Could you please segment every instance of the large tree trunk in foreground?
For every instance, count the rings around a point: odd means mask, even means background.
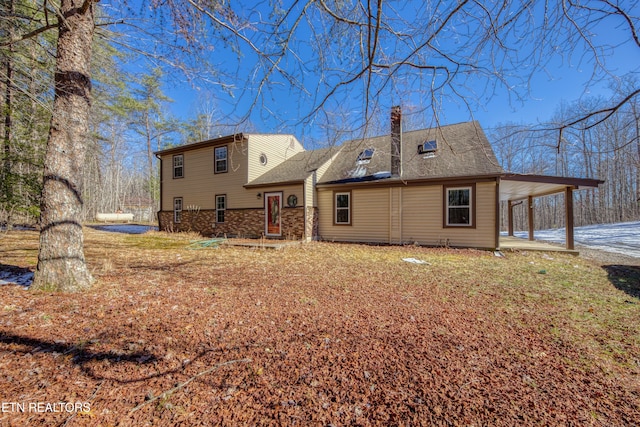
[[[64,18],[60,18],[55,75],[55,97],[45,160],[41,218],[40,247],[33,288],[68,292],[81,290],[89,287],[93,279],[86,266],[83,249],[83,232],[80,220],[83,202],[81,192],[82,175],[88,136],[91,95],[90,67],[92,42],[94,27],[93,0],[62,0],[60,11]]]

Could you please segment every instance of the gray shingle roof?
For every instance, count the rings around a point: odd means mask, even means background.
[[[402,133],[402,180],[409,180],[498,175],[504,173],[485,135],[477,121],[463,123]],[[334,183],[385,179],[390,176],[391,166],[391,135],[353,140],[342,145],[340,152],[321,179],[321,183]],[[433,139],[437,142],[437,150],[434,155],[418,154],[418,146]],[[375,150],[370,162],[357,162],[358,155],[370,147]]]
[[[332,155],[338,151],[340,147],[330,147],[328,148],[301,152],[296,154],[282,163],[266,172],[248,184],[248,186],[278,184],[292,182],[298,182],[304,180],[311,172],[315,170],[330,159]]]
[[[467,122],[427,129],[402,133],[402,180],[408,181],[415,180],[500,175],[504,172],[498,162],[486,136],[477,122]],[[390,177],[391,167],[391,135],[351,140],[337,147],[332,147],[299,153],[252,181],[248,185],[266,185],[302,181],[314,170],[331,159],[332,155],[337,154],[327,170],[319,180],[318,184],[395,179]],[[435,140],[437,144],[436,154],[419,154],[418,147],[424,143]],[[369,149],[373,149],[373,155],[370,160],[358,161],[358,156]]]

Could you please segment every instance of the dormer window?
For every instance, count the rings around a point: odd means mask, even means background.
[[[356,164],[359,165],[368,164],[371,160],[373,156],[375,149],[373,148],[367,148],[360,153],[357,158]]]
[[[419,145],[418,148],[418,154],[422,154],[425,156],[422,158],[428,158],[435,157],[437,150],[437,141],[435,140],[429,140],[431,141],[426,141]]]

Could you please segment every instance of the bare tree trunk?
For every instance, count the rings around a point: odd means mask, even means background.
[[[10,48],[6,63],[6,78],[4,110],[4,127],[3,144],[4,158],[2,176],[2,192],[9,206],[12,202],[11,198],[12,186],[10,182],[10,178],[12,173],[11,150],[12,113],[12,76],[13,72],[12,59],[12,49]]]
[[[94,19],[93,0],[61,0],[55,78],[55,98],[46,151],[42,200],[40,243],[38,263],[32,288],[72,292],[88,288],[93,280],[85,262],[81,219],[83,202],[81,192],[83,166],[88,135],[91,100],[91,88],[90,69]]]
[[[13,60],[14,48],[12,43],[7,51],[5,68],[6,78],[4,106],[4,127],[3,144],[4,158],[3,167],[0,180],[1,184],[2,198],[6,199],[7,214],[9,215],[7,219],[9,227],[11,224],[11,219],[10,217],[12,209],[10,207],[13,203],[12,197],[13,189],[11,176],[12,174],[11,148],[12,124],[12,98]],[[8,13],[11,18],[15,15],[15,3],[11,0],[8,6]],[[8,36],[11,40],[13,36],[13,26],[9,24]]]

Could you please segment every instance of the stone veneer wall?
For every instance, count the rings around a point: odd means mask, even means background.
[[[225,223],[215,223],[216,215],[215,210],[183,210],[180,223],[173,223],[173,211],[164,211],[158,212],[159,229],[163,231],[191,231],[198,232],[206,236],[222,236],[255,238],[263,236],[265,225],[264,209],[226,209],[225,214]],[[305,209],[301,207],[293,208],[284,207],[281,212],[282,216],[282,238],[291,239],[302,239],[305,233],[304,216]]]

